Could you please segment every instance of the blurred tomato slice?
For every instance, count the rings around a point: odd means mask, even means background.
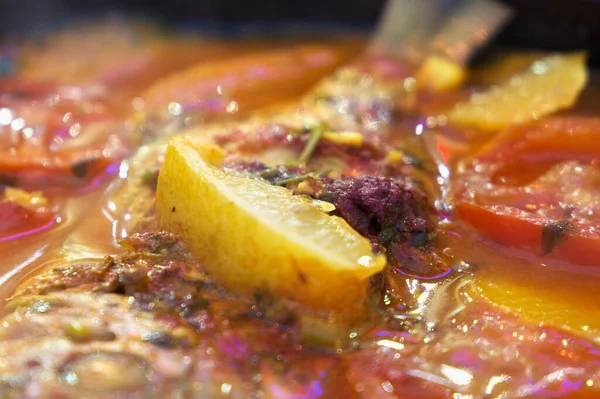
[[[229,59],[213,62],[202,62],[158,80],[141,95],[139,110],[154,118],[162,120],[184,115],[200,114],[204,118],[241,114],[264,107],[298,98],[325,76],[350,57],[349,50],[353,45],[343,44],[329,46],[321,45],[299,45],[286,48],[259,52],[250,55],[246,54]]]
[[[25,235],[31,234],[48,229],[55,225],[59,222],[55,207],[39,192],[30,193],[10,187],[0,186],[2,193],[0,193],[0,242],[21,237]]]
[[[110,166],[115,164],[128,153],[123,119],[126,109],[111,102],[100,89],[35,83],[19,80],[2,80],[0,86],[0,181],[8,185],[51,192],[59,192],[65,189],[78,189],[87,187],[103,175],[110,172]]]
[[[480,150],[475,156],[463,162],[459,169],[459,175],[455,183],[456,212],[459,218],[474,228],[483,236],[501,244],[533,251],[541,256],[564,260],[583,265],[597,265],[600,258],[600,118],[563,117],[552,118],[508,128]]]

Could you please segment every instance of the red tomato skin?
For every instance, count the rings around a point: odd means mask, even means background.
[[[30,234],[49,228],[55,224],[56,220],[56,215],[52,212],[38,212],[24,207],[14,202],[5,200],[0,200],[0,242],[18,238]]]
[[[501,206],[484,206],[463,201],[456,204],[455,211],[458,217],[466,222],[485,238],[506,246],[528,250],[543,258],[554,258],[578,264],[596,267],[600,266],[600,237],[596,236],[567,233],[564,240],[556,245],[549,254],[542,254],[542,233],[545,224],[552,221],[545,221],[541,218],[537,218],[532,215],[514,208]]]

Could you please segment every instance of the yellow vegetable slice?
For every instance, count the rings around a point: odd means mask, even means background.
[[[29,209],[34,210],[48,205],[48,201],[46,197],[39,191],[29,192],[16,188],[8,186],[4,190],[4,199],[10,201],[15,202],[24,207]]]
[[[485,130],[493,130],[500,129],[508,125],[527,122],[569,107],[573,105],[588,81],[588,74],[585,64],[585,54],[580,53],[565,55],[553,55],[534,62],[525,72],[512,76],[509,80],[498,86],[494,86],[483,92],[473,94],[468,101],[456,104],[448,115],[450,121],[457,124],[479,128]]]
[[[502,52],[494,55],[482,65],[477,66],[469,71],[469,81],[477,85],[489,86],[501,83],[508,80],[514,75],[523,71],[529,67],[533,62],[542,59],[551,55],[551,53],[543,52],[515,52],[512,51],[508,52]]]
[[[465,78],[466,74],[465,68],[458,63],[438,55],[432,55],[427,57],[415,75],[419,87],[426,89],[433,92],[444,92],[455,88],[461,85]]]
[[[597,303],[597,288],[589,281],[583,281],[587,277],[570,275],[559,277],[555,276],[551,278],[540,273],[527,275],[514,272],[512,276],[490,275],[483,274],[475,277],[469,291],[473,298],[478,298],[494,304],[520,316],[527,321],[536,324],[542,323],[564,329],[597,340],[600,329],[600,307]]]
[[[364,141],[364,137],[361,133],[357,132],[324,132],[322,138],[322,139],[338,145],[346,145],[356,147],[362,146]]]
[[[382,255],[374,255],[368,240],[357,233],[343,219],[329,215],[284,188],[271,185],[259,180],[225,173],[217,167],[220,158],[215,146],[196,147],[184,138],[176,137],[170,141],[163,167],[160,172],[156,198],[157,215],[160,227],[179,234],[191,252],[203,265],[216,282],[233,292],[248,297],[265,293],[276,300],[286,299],[318,312],[333,312],[347,318],[359,313],[366,298],[369,277],[385,269],[386,261]]]

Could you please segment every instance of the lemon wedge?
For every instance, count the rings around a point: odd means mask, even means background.
[[[345,317],[359,313],[366,298],[369,278],[384,269],[386,263],[385,256],[373,254],[369,241],[354,230],[341,218],[329,215],[300,197],[292,194],[289,190],[255,179],[226,173],[219,168],[219,148],[212,146],[196,146],[182,137],[175,137],[170,141],[159,177],[156,200],[158,222],[161,227],[179,234],[192,254],[200,261],[216,283],[237,294],[249,297],[266,294],[275,300],[288,300],[314,311],[339,314]]]
[[[524,72],[514,75],[505,82],[497,86],[493,86],[483,92],[473,94],[469,100],[455,105],[448,115],[450,121],[460,125],[469,126],[486,130],[497,130],[508,125],[527,122],[572,106],[587,83],[588,75],[585,64],[586,55],[582,53],[550,56],[536,61]]]

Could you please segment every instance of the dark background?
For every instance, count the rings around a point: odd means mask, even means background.
[[[334,28],[343,28],[367,30],[374,27],[385,0],[182,0],[0,0],[0,33],[30,32],[37,33],[60,26],[78,16],[92,16],[115,12],[142,17],[147,17],[171,24],[187,27],[208,27],[220,33],[236,33],[249,28],[259,29],[264,28],[275,32],[289,26],[317,26],[321,29]],[[593,62],[598,64],[600,60],[600,0],[503,0],[514,8],[515,16],[499,35],[494,44],[506,45],[528,49],[563,50],[587,49],[591,53]]]

